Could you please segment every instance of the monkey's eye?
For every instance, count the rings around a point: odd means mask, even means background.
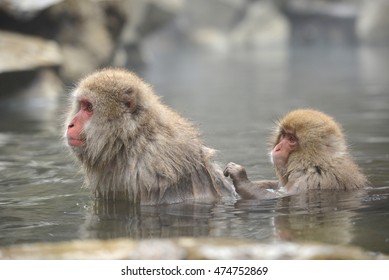
[[[298,140],[296,136],[291,134],[288,135],[288,139],[292,144],[293,142],[293,144],[298,142]]]
[[[292,132],[284,131],[281,134],[281,140],[284,139],[285,139],[293,145],[298,143],[298,139],[296,135]]]
[[[93,107],[92,103],[86,100],[82,100],[80,103],[81,110],[87,111],[88,113],[92,113],[93,111]]]

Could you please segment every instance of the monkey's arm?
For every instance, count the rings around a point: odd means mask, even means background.
[[[242,198],[247,199],[265,199],[274,198],[278,196],[276,192],[278,185],[278,181],[274,180],[270,180],[262,181],[251,182],[248,178],[245,168],[230,161],[227,165],[223,173],[227,177],[229,176],[232,180],[237,192]]]

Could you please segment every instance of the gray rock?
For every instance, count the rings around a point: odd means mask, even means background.
[[[227,51],[232,48],[234,49],[244,47],[254,48],[261,47],[283,47],[288,44],[289,32],[289,25],[285,17],[279,10],[274,2],[265,0],[257,1],[229,0],[220,0],[216,1],[192,1],[188,3],[185,12],[186,23],[189,29],[188,36],[189,41],[206,48],[218,51]]]
[[[389,20],[388,16],[389,8],[389,2],[381,0],[365,0],[361,8],[361,12],[360,16],[358,20],[357,29],[357,33],[359,38],[362,43],[372,45],[387,45],[389,42]]]
[[[283,10],[288,19],[291,31],[290,40],[291,45],[300,46],[332,46],[353,45],[357,43],[357,38],[355,28],[358,15],[358,4],[354,1],[350,1],[346,0],[340,1],[316,0],[312,1],[307,0],[291,1],[284,1]]]
[[[136,64],[142,64],[146,61],[145,56],[142,50],[142,41],[149,35],[164,27],[164,26],[173,21],[176,16],[181,13],[184,4],[184,0],[133,0],[129,1],[125,1],[123,7],[125,10],[129,19],[124,26],[118,41],[118,46],[114,55],[113,64],[117,66],[130,67]]]
[[[22,108],[26,111],[31,108],[40,108],[36,113],[40,117],[47,113],[42,108],[53,109],[54,107],[48,104],[55,105],[58,94],[62,91],[62,82],[59,77],[58,73],[58,69],[62,63],[63,59],[60,48],[56,42],[33,36],[29,36],[5,31],[0,31],[0,78],[2,101],[3,105],[8,104],[17,104],[18,109]]]
[[[10,72],[31,70],[42,67],[47,67],[58,66],[62,64],[62,55],[59,47],[57,43],[53,41],[31,36],[28,36],[5,31],[0,31],[0,73]]]
[[[388,259],[388,256],[367,252],[357,247],[338,245],[299,243],[288,243],[282,242],[274,244],[262,244],[254,241],[226,239],[204,238],[178,238],[172,239],[132,240],[130,239],[70,241],[69,242],[28,244],[16,245],[0,248],[0,259],[132,259],[136,260],[147,259],[199,259],[203,260],[212,259],[226,260],[231,259],[265,259],[269,260],[286,259],[305,260],[324,259],[344,259],[349,260]]]
[[[286,18],[277,8],[274,4],[268,1],[256,1],[247,6],[245,15],[243,19],[232,31],[230,38],[233,46],[244,47],[284,47],[288,45],[289,35],[289,25]]]
[[[51,6],[63,1],[64,0],[32,0],[28,1],[12,0],[2,0],[0,3],[0,10],[4,10],[9,14],[17,18],[24,19],[28,19],[33,17],[40,12],[45,9]]]
[[[61,46],[64,58],[61,70],[61,76],[66,81],[74,81],[87,74],[99,67],[108,64],[115,47],[114,39],[111,35],[106,22],[106,15],[102,7],[94,2],[89,0],[85,1],[67,0],[52,7],[47,12],[46,18],[55,19],[55,30],[51,31],[53,38]]]

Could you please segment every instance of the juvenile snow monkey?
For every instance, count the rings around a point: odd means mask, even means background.
[[[226,167],[224,174],[232,179],[236,190],[242,198],[270,198],[278,196],[277,191],[282,191],[287,194],[293,194],[308,190],[350,190],[361,189],[369,185],[367,180],[353,160],[348,150],[344,135],[340,126],[333,118],[319,111],[307,109],[299,109],[289,113],[281,119],[275,128],[272,142],[271,159],[275,169],[278,180],[251,182],[248,178],[244,167],[231,162]]]

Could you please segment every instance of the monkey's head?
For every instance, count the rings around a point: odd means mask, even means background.
[[[137,131],[142,124],[142,119],[148,109],[148,104],[153,103],[157,103],[158,98],[153,94],[150,86],[133,73],[122,69],[104,69],[88,76],[80,82],[72,94],[72,103],[66,127],[66,135],[67,143],[73,150],[81,161],[88,159],[93,162],[97,161],[102,162],[107,162],[119,152],[125,152],[124,146],[131,142],[136,135]]]
[[[281,170],[285,169],[295,161],[299,161],[299,166],[306,167],[311,166],[316,164],[320,166],[327,157],[343,156],[346,152],[346,143],[340,125],[336,123],[334,119],[323,113],[315,110],[307,109],[299,109],[289,113],[280,120],[275,130],[275,136],[272,145],[271,157],[273,163],[277,169]]]

